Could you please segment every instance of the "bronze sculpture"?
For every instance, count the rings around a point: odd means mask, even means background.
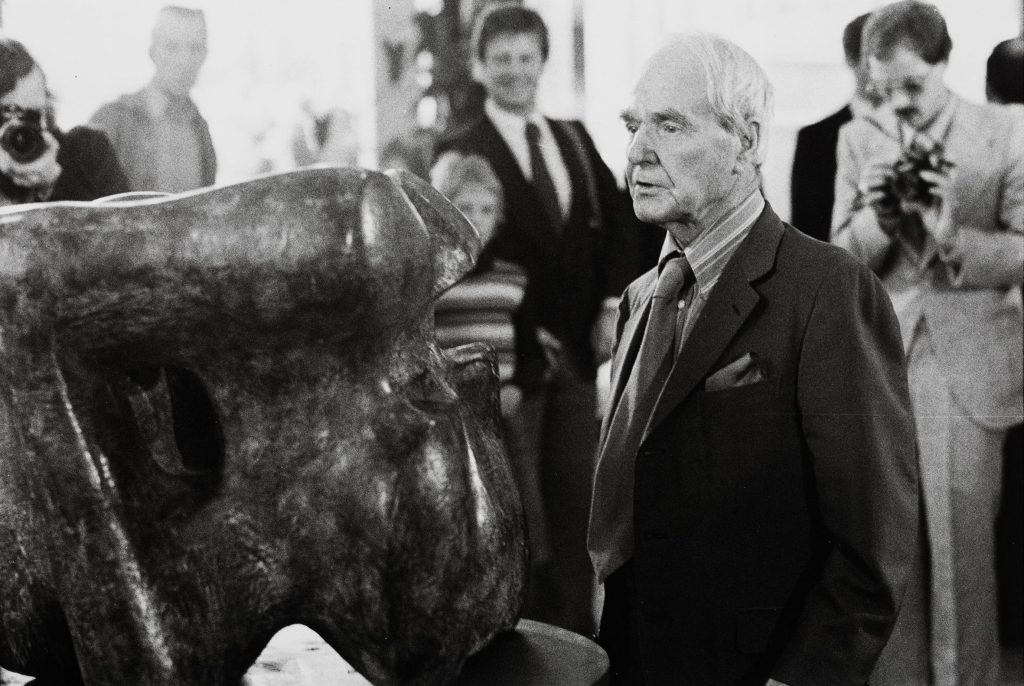
[[[441,195],[412,174],[320,167],[162,199],[91,204],[59,203],[7,209],[0,215],[0,666],[37,677],[37,684],[235,685],[272,635],[285,624],[307,623],[374,684],[444,684],[453,679],[467,656],[514,623],[520,606],[526,566],[522,513],[500,440],[495,362],[483,347],[440,351],[433,342],[430,302],[470,268],[480,245],[473,229]]]

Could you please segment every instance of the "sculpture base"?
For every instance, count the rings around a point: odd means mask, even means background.
[[[519,622],[514,630],[496,637],[478,653],[467,660],[456,686],[600,686],[608,683],[608,657],[596,643],[576,633],[536,621],[524,619]],[[372,686],[369,682],[352,668],[312,630],[302,625],[294,625],[284,628],[274,637],[243,679],[243,686],[318,686],[327,682],[343,686]]]
[[[489,645],[468,660],[458,681],[458,686],[548,686],[552,684],[563,686],[598,686],[609,683],[609,663],[605,652],[593,641],[573,632],[532,620],[524,619],[519,622],[514,631],[497,636]]]

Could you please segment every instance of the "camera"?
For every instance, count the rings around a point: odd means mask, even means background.
[[[926,203],[930,201],[932,193],[932,184],[921,178],[920,172],[924,170],[942,172],[954,166],[943,155],[943,146],[937,142],[924,140],[919,135],[908,146],[904,148],[900,157],[893,165],[893,174],[890,180],[888,190],[892,195],[901,200]]]
[[[40,158],[48,150],[48,145],[43,135],[44,129],[42,112],[38,110],[26,109],[16,106],[2,106],[0,110],[0,147],[16,162],[22,164],[30,163]]]

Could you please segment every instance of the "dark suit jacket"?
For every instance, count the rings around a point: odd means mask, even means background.
[[[109,141],[101,131],[85,127],[76,127],[66,132],[55,131],[54,135],[59,144],[56,161],[62,168],[48,200],[53,201],[71,200],[86,201],[128,191],[128,182]],[[4,175],[0,175],[0,193],[16,202],[32,201],[24,188],[16,186]]]
[[[769,675],[790,684],[864,684],[894,622],[917,537],[917,471],[904,356],[894,311],[878,279],[844,250],[812,240],[782,223],[768,206],[723,273],[676,361],[641,442],[636,460],[634,568],[638,633],[646,684],[762,685]],[[656,277],[654,269],[630,285],[622,300],[613,375],[613,398],[617,398],[637,350]],[[706,379],[748,353],[754,354],[764,381],[706,392]]]
[[[849,105],[818,122],[805,127],[798,132],[791,177],[791,218],[794,226],[809,235],[825,242],[829,241],[834,195],[835,178],[837,169],[837,146],[840,128],[853,118]]]
[[[504,139],[487,116],[483,117],[439,142],[438,153],[451,149],[483,156],[490,162],[503,187],[506,220],[494,241],[494,254],[523,266],[528,276],[526,300],[536,308],[537,323],[558,336],[585,378],[594,378],[594,354],[590,340],[592,327],[604,297],[618,297],[630,280],[640,273],[637,255],[637,221],[626,196],[617,186],[613,176],[601,158],[581,122],[548,120],[572,181],[572,203],[566,222],[560,230],[553,227],[532,184],[526,179]],[[573,144],[569,132],[571,126],[593,173],[593,188],[589,188],[579,147]],[[537,357],[517,362],[539,374],[545,362]]]
[[[61,146],[58,152],[57,161],[62,167],[62,174],[58,177],[50,200],[90,200],[129,191],[129,184],[111,144],[103,132],[86,127],[76,127],[57,137]]]

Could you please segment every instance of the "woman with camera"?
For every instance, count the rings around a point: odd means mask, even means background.
[[[0,206],[20,203],[65,200],[89,200],[129,190],[128,182],[109,142],[102,132],[84,127],[76,127],[65,133],[59,130],[54,123],[52,100],[42,71],[20,41],[0,36]]]

